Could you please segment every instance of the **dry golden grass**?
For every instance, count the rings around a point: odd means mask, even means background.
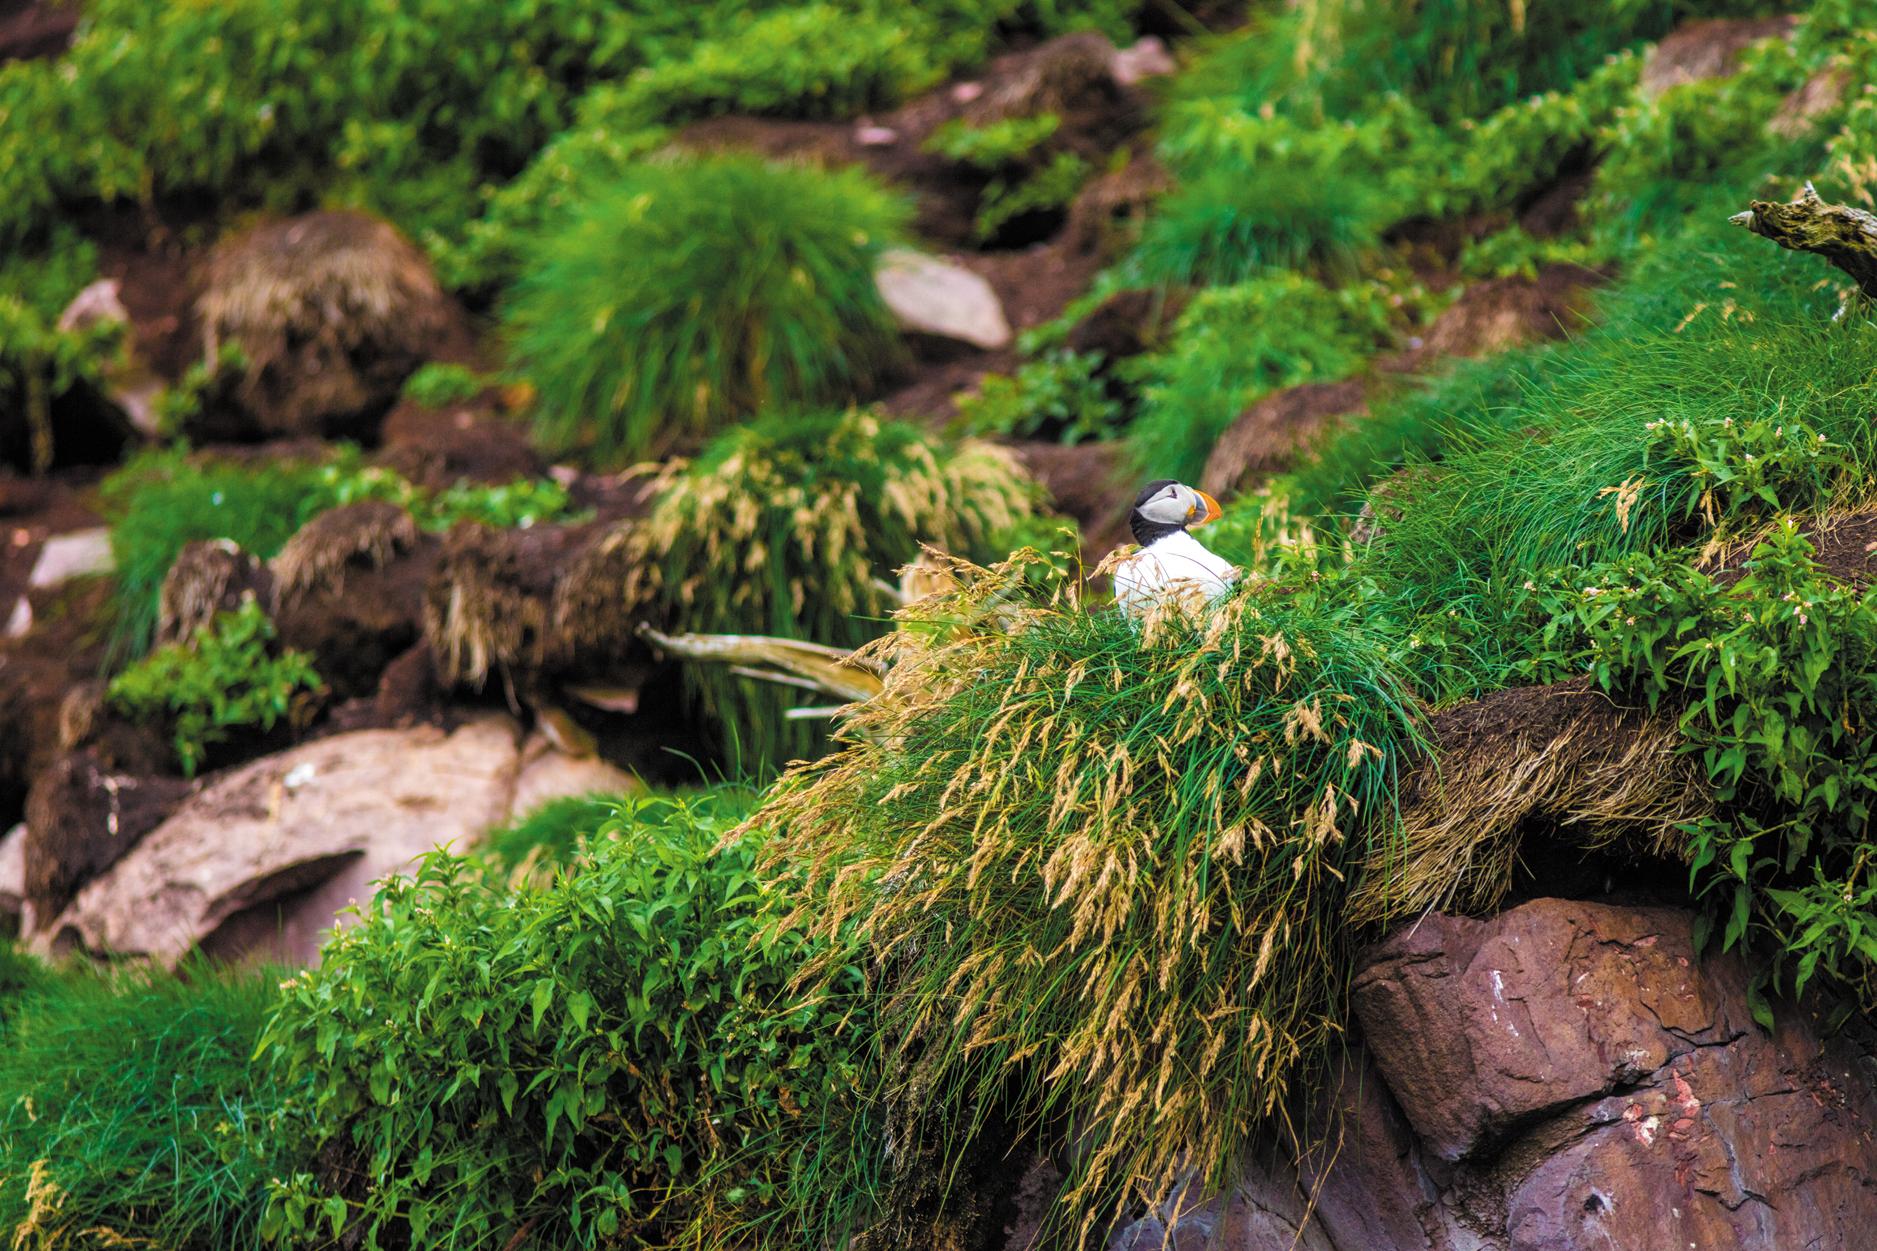
[[[1512,882],[1524,832],[1540,821],[1584,851],[1616,845],[1638,856],[1681,858],[1685,839],[1679,827],[1711,810],[1712,801],[1697,758],[1684,752],[1675,718],[1621,706],[1583,681],[1556,686],[1507,690],[1433,716],[1428,726],[1439,756],[1415,772],[1403,791],[1400,838],[1376,844],[1348,901],[1349,922],[1370,925],[1435,909],[1489,911],[1503,900]]]
[[[1349,936],[1340,919],[1346,869],[1364,855],[1399,762],[1419,745],[1405,688],[1344,606],[1312,596],[1245,591],[1208,615],[1162,614],[1137,628],[1112,610],[1084,608],[1079,589],[1027,553],[989,571],[952,561],[955,585],[903,610],[899,630],[862,650],[888,674],[880,695],[850,710],[842,751],[791,772],[749,825],[782,832],[766,849],[772,871],[808,874],[794,922],[833,935],[855,926],[884,974],[886,1036],[896,1041],[897,1083],[914,1090],[952,1152],[964,1151],[977,1117],[1015,1086],[1029,1127],[1073,1124],[1079,1149],[1058,1210],[1084,1238],[1129,1200],[1162,1198],[1184,1168],[1221,1182],[1260,1123],[1287,1115],[1287,1098],[1339,1028]]]

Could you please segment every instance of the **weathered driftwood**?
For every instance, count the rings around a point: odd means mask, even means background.
[[[1854,279],[1865,298],[1877,299],[1877,215],[1854,207],[1825,203],[1808,182],[1798,196],[1788,203],[1753,201],[1749,210],[1732,216],[1729,220],[1788,249],[1818,254]]]
[[[667,635],[644,623],[637,628],[639,635],[670,655],[689,660],[729,664],[738,675],[828,694],[847,702],[864,701],[881,692],[884,678],[872,662],[847,650],[799,640],[749,635],[689,634]],[[814,715],[830,714],[838,709],[814,709]]]

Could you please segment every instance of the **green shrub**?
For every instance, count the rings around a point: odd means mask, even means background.
[[[160,720],[170,728],[179,764],[186,775],[193,776],[211,746],[229,741],[232,731],[253,727],[269,732],[279,722],[301,719],[322,684],[307,653],[271,648],[276,633],[272,622],[256,602],[249,598],[235,611],[221,613],[189,641],[160,647],[116,676],[107,688],[111,708],[133,720]]]
[[[899,337],[872,280],[874,258],[904,225],[905,206],[858,171],[830,172],[767,164],[744,155],[645,162],[600,191],[577,220],[537,241],[535,259],[507,306],[504,320],[516,364],[537,387],[536,422],[540,438],[557,450],[579,449],[602,461],[626,461],[693,442],[765,406],[839,400],[881,376],[897,357]]]
[[[909,426],[854,410],[846,413],[775,414],[719,437],[698,460],[670,477],[647,522],[632,531],[626,604],[648,606],[674,630],[781,636],[841,647],[857,647],[880,633],[896,601],[889,579],[920,555],[921,543],[978,558],[1007,550],[1007,536],[1038,514],[1038,491],[1007,455],[980,443],[948,448]],[[691,696],[716,727],[739,770],[758,772],[809,750],[819,738],[812,725],[785,715],[797,701],[775,687],[695,664],[684,671]]]
[[[105,322],[72,332],[57,329],[54,314],[48,317],[13,296],[0,295],[0,405],[19,420],[26,433],[25,462],[36,474],[51,469],[58,445],[52,405],[79,384],[97,385],[106,356],[117,347],[123,327]]]
[[[1137,460],[1154,475],[1196,481],[1213,445],[1245,407],[1269,391],[1309,381],[1330,381],[1351,374],[1387,336],[1390,316],[1385,299],[1366,286],[1336,291],[1294,273],[1280,272],[1232,286],[1202,291],[1183,311],[1164,350],[1128,363],[1127,370],[1140,387],[1141,407],[1128,432]]]
[[[976,393],[960,397],[957,402],[959,425],[971,435],[1048,439],[1071,445],[1088,440],[1104,440],[1118,436],[1124,409],[1103,376],[1101,354],[1059,350],[1024,364],[1014,376],[986,375]]]
[[[1359,257],[1377,243],[1388,208],[1360,175],[1350,177],[1335,163],[1305,164],[1294,162],[1274,167],[1217,166],[1197,173],[1157,203],[1131,260],[1131,273],[1142,282],[1161,285],[1224,284],[1246,281],[1274,270],[1301,269],[1349,275]]]
[[[1739,578],[1718,578],[1681,554],[1639,555],[1584,571],[1549,597],[1551,649],[1542,662],[1559,673],[1591,672],[1602,686],[1673,708],[1690,751],[1699,752],[1714,791],[1716,812],[1692,830],[1691,885],[1708,906],[1701,933],[1717,933],[1724,950],[1743,944],[1756,957],[1755,1014],[1773,1026],[1762,988],[1770,983],[1802,992],[1815,976],[1854,990],[1865,1007],[1877,1001],[1877,890],[1872,882],[1867,828],[1877,790],[1877,753],[1860,729],[1876,711],[1870,692],[1877,688],[1877,591],[1860,589],[1817,565],[1811,544],[1790,519],[1774,526],[1753,549]]]
[[[478,396],[489,384],[484,377],[466,366],[436,362],[431,362],[420,367],[407,378],[401,392],[403,398],[427,408],[443,408],[470,401]]]
[[[328,942],[320,968],[295,976],[266,1034],[266,1047],[289,1080],[309,1083],[309,1138],[298,1158],[340,1161],[330,1172],[289,1174],[276,1186],[266,1228],[278,1243],[320,1246],[346,1228],[367,1247],[399,1245],[497,1249],[518,1241],[551,1247],[817,1245],[867,1202],[880,1145],[854,1093],[865,1086],[869,1017],[856,971],[800,991],[791,982],[806,959],[825,950],[822,940],[771,922],[778,897],[752,873],[750,843],[718,847],[730,824],[724,812],[675,800],[633,797],[602,825],[575,871],[544,885],[493,889],[463,861],[436,853],[411,881],[389,882],[356,926]]]
[[[1366,606],[1350,587],[1249,589],[1198,619],[1172,613],[1140,627],[1116,612],[1082,607],[1073,590],[1018,561],[992,572],[961,570],[962,589],[911,610],[890,651],[886,691],[854,711],[844,750],[791,772],[751,821],[778,834],[768,845],[775,870],[808,873],[791,918],[826,939],[853,933],[882,970],[880,1027],[894,1048],[893,1085],[909,1090],[954,1164],[978,1122],[1009,1093],[1026,1124],[1073,1126],[1070,1174],[1056,1216],[1082,1238],[1105,1229],[1126,1202],[1162,1198],[1180,1177],[1208,1188],[1226,1182],[1258,1125],[1306,1089],[1340,1018],[1351,936],[1339,918],[1343,868],[1385,833],[1395,771],[1418,749],[1410,694],[1389,641],[1366,628]]]
[[[0,1230],[12,1246],[37,1251],[145,1246],[247,1251],[255,1246],[269,1179],[284,1163],[275,1153],[284,1092],[248,1062],[276,992],[273,978],[255,974],[224,976],[199,968],[184,981],[161,973],[111,977],[44,974],[7,1022],[0,1058]]]

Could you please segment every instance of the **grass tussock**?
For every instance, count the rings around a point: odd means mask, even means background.
[[[1202,620],[1166,614],[1138,628],[1115,612],[1084,607],[1077,590],[1027,553],[989,570],[954,563],[955,585],[903,611],[899,630],[870,649],[890,667],[884,693],[849,712],[842,751],[791,772],[752,820],[781,834],[766,846],[769,864],[807,875],[792,922],[827,935],[854,931],[884,971],[882,1022],[905,1080],[918,1090],[954,1161],[976,1120],[1013,1088],[1028,1125],[1073,1124],[1081,1145],[1058,1212],[1084,1238],[1130,1199],[1157,1199],[1187,1167],[1221,1183],[1257,1124],[1284,1115],[1337,1026],[1349,935],[1340,921],[1346,874],[1386,821],[1396,771],[1420,746],[1409,695],[1387,647],[1365,633],[1359,613],[1335,598],[1245,591]]]
[[[746,155],[649,160],[630,166],[608,185],[594,189],[582,212],[542,233],[528,250],[529,261],[503,315],[514,362],[537,388],[536,431],[547,446],[617,463],[688,447],[767,406],[845,401],[885,373],[899,357],[899,336],[872,279],[875,256],[902,233],[906,206],[858,170],[830,171],[770,164]]]
[[[985,444],[942,445],[910,426],[852,412],[774,415],[720,437],[698,460],[671,472],[651,517],[625,531],[625,602],[647,608],[675,631],[779,636],[846,648],[859,646],[879,634],[899,600],[890,579],[928,545],[977,559],[1006,552],[1012,534],[1038,522],[1038,491],[1007,454]],[[713,666],[687,667],[687,684],[702,708],[731,738],[725,743],[750,766],[779,765],[816,741],[811,725],[785,717],[799,699]]]

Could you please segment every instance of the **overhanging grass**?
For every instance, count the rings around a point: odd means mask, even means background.
[[[783,833],[767,852],[771,871],[808,874],[793,921],[828,935],[855,931],[887,972],[881,1020],[901,1069],[952,1161],[996,1102],[1013,1089],[1028,1128],[1073,1126],[1079,1144],[1056,1218],[1084,1238],[1131,1200],[1160,1198],[1187,1167],[1221,1184],[1260,1124],[1287,1115],[1339,1025],[1351,936],[1339,922],[1344,869],[1390,829],[1389,798],[1398,768],[1421,747],[1393,642],[1368,630],[1360,602],[1345,596],[1248,590],[1202,621],[1167,616],[1140,630],[1115,612],[1088,608],[1021,557],[992,572],[963,569],[960,589],[909,609],[880,654],[893,661],[885,693],[853,712],[844,750],[789,775],[752,822]]]

